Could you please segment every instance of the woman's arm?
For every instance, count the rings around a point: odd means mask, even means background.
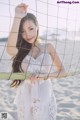
[[[60,78],[68,76],[67,75],[67,74],[63,65],[59,57],[52,44],[48,43],[47,46],[47,50],[50,55],[52,59],[53,64],[56,68],[56,72],[51,73],[47,74],[42,74],[42,73],[38,75],[35,76],[38,76],[38,80],[42,80],[40,79],[44,80],[42,79],[47,80],[49,78]]]
[[[47,49],[49,53],[51,56],[53,64],[56,68],[57,71],[53,73],[50,73],[48,77],[51,78],[55,77],[54,78],[66,77],[66,75],[67,75],[64,67],[56,51],[51,43],[48,43],[47,45]]]
[[[7,44],[7,48],[6,49],[8,53],[9,54],[14,56],[14,54],[15,56],[18,51],[17,47],[16,49],[16,44],[17,40],[19,27],[20,23],[22,17],[24,17],[27,10],[27,5],[26,5],[22,3],[23,4],[18,5],[15,9],[15,16],[13,22],[12,28],[8,38]]]
[[[43,73],[39,74],[34,74],[29,77],[29,78],[31,81],[31,82],[35,83],[36,80],[47,80],[49,78],[59,78],[66,77],[67,74],[63,65],[58,55],[57,54],[57,53],[54,48],[52,44],[48,43],[47,46],[47,50],[50,55],[52,59],[52,61],[53,63],[56,68],[56,72],[51,73],[47,74],[45,73],[41,74]]]
[[[11,31],[8,38],[7,44],[7,48],[6,49],[8,53],[9,54],[14,56],[17,52],[18,51],[16,47],[17,38],[18,36],[18,32],[20,21],[21,20],[15,17],[13,23]]]

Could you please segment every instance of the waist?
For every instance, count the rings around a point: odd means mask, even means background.
[[[49,79],[45,80],[38,80],[35,82],[39,82],[37,83],[42,84],[48,82],[48,84],[51,83],[51,80]],[[30,79],[25,80],[26,83],[31,84],[31,83]]]

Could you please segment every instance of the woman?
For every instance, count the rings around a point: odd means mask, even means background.
[[[13,56],[13,62],[12,67],[13,72],[28,72],[28,71],[32,73],[30,77],[26,80],[14,80],[11,85],[12,87],[17,86],[17,90],[16,95],[14,102],[14,105],[15,103],[17,107],[18,119],[21,120],[56,120],[56,110],[57,112],[56,106],[56,102],[55,97],[53,92],[52,94],[52,86],[50,78],[61,77],[67,76],[66,75],[65,70],[54,48],[51,43],[44,44],[39,42],[38,39],[39,28],[38,23],[36,18],[33,14],[29,13],[26,14],[28,6],[26,4],[22,3],[15,8],[15,15],[11,31],[8,39],[7,48],[7,52],[11,55]],[[57,71],[54,73],[50,73],[51,66],[49,65],[54,64],[56,68]]]

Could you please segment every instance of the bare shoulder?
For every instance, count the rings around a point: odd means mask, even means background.
[[[54,47],[51,43],[47,43],[46,46],[48,53],[50,54],[54,52],[55,52],[55,48]]]

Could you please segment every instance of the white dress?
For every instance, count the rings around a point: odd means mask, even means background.
[[[24,80],[17,89],[16,95],[14,100],[14,104],[17,106],[17,110],[18,120],[56,120],[57,107],[56,102],[56,101],[53,90],[52,89],[52,84],[50,79],[46,80],[42,80],[36,81],[36,83],[35,84],[31,84],[30,80]],[[36,73],[40,72],[49,73],[52,62],[51,58],[47,51],[46,50],[43,52],[35,59],[32,57],[28,55],[26,57],[23,61],[22,66],[25,72],[26,71],[26,67],[28,72],[29,71],[33,73],[33,72]],[[42,49],[43,51],[44,47],[42,44]],[[29,63],[29,66],[27,66],[28,64],[26,63]]]

